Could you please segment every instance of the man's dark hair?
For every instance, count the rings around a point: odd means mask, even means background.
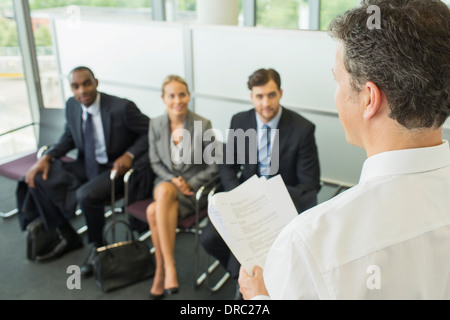
[[[248,86],[249,90],[251,90],[256,86],[262,86],[266,84],[271,80],[275,80],[273,81],[277,84],[279,91],[281,88],[281,79],[279,74],[276,70],[272,69],[260,69],[256,71],[249,77]]]
[[[74,72],[83,71],[87,71],[91,74],[94,79],[96,79],[94,74],[92,70],[89,68],[85,66],[79,66],[75,68],[69,73],[69,78]]]
[[[450,11],[447,5],[437,0],[363,0],[360,6],[345,13],[334,20],[330,25],[329,32],[332,37],[340,41],[344,48],[344,66],[351,76],[353,88],[359,92],[368,81],[375,83],[387,96],[391,112],[390,117],[408,129],[431,128],[440,128],[450,115]],[[372,15],[371,10],[367,10],[370,5],[379,6],[381,15],[381,29],[369,29],[367,22]]]

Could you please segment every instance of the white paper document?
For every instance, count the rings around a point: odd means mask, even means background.
[[[237,259],[250,275],[256,264],[264,268],[267,255],[271,246],[283,228],[298,215],[295,207],[282,179],[279,175],[268,180],[264,178],[259,178],[255,175],[232,191],[220,193],[213,196],[209,202],[208,214],[211,221]]]

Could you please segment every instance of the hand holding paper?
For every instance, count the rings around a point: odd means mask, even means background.
[[[277,176],[269,180],[255,176],[230,192],[219,193],[212,197],[209,204],[209,217],[219,233],[235,256],[248,273],[251,274],[255,265],[264,267],[267,255],[271,246],[281,231],[291,220],[295,218],[298,214],[281,176]]]

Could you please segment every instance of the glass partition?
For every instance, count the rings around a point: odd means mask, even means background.
[[[352,8],[353,7],[357,6],[360,1],[358,0],[320,0],[320,30],[326,31],[331,21],[340,14]]]
[[[257,26],[261,26],[274,28],[295,29],[308,28],[308,12],[309,14],[308,0],[257,0],[256,5],[256,22]]]
[[[324,31],[328,29],[328,25],[335,17],[358,4],[359,0],[274,0],[257,0],[256,5],[256,16],[257,26],[261,26],[274,28],[291,29],[312,29],[310,22],[319,19],[319,30]],[[318,14],[318,17],[313,16]]]
[[[38,60],[44,105],[47,108],[63,108],[65,98],[60,84],[59,69],[59,62],[55,51],[57,44],[55,42],[54,27],[51,21],[51,17],[57,16],[62,17],[69,24],[76,28],[82,17],[91,15],[107,17],[112,17],[118,20],[129,18],[136,19],[151,20],[151,0],[83,0],[79,1],[69,0],[56,0],[52,1],[38,0],[29,0],[33,30]]]
[[[0,119],[0,162],[9,157],[32,150],[36,148],[36,139],[34,134],[29,100],[23,64],[23,57],[19,43],[19,39],[12,0],[0,0]]]

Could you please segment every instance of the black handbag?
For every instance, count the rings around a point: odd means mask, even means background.
[[[103,292],[109,292],[141,281],[149,278],[153,276],[155,271],[155,265],[148,245],[144,241],[135,240],[134,236],[129,224],[123,220],[112,220],[105,226],[103,234],[103,240],[106,245],[107,241],[107,234],[116,224],[120,223],[125,225],[131,237],[131,241],[120,242],[111,244],[98,248],[96,256],[94,259],[94,273],[97,284]]]
[[[45,253],[60,239],[59,233],[55,230],[46,231],[44,225],[39,217],[32,222],[28,224],[26,228],[27,240],[27,258],[32,261],[35,261],[38,256]]]

